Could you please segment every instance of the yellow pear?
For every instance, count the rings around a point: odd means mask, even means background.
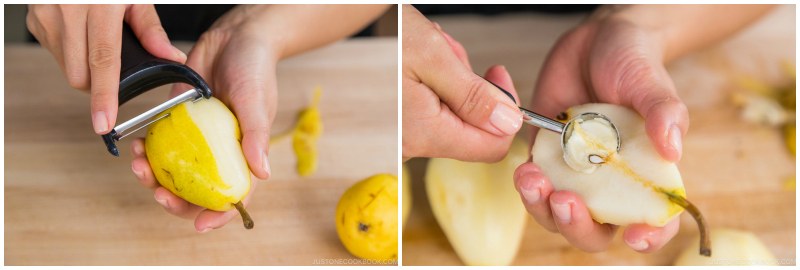
[[[550,180],[556,190],[569,190],[579,195],[586,204],[594,220],[601,223],[607,223],[625,226],[631,224],[641,223],[662,227],[686,209],[690,212],[699,224],[704,244],[701,245],[701,254],[709,253],[704,221],[699,211],[685,199],[686,195],[681,176],[676,164],[662,159],[645,131],[644,120],[635,112],[625,107],[609,104],[586,104],[567,109],[568,119],[582,113],[593,112],[605,115],[618,129],[621,142],[620,152],[616,151],[616,139],[609,135],[610,124],[588,121],[577,125],[571,137],[567,138],[567,154],[562,150],[560,134],[543,130],[538,132],[532,151],[533,160]],[[600,158],[600,165],[591,159],[590,154]]]
[[[714,254],[710,257],[699,256],[696,252],[699,245],[695,242],[682,252],[676,261],[674,265],[683,266],[716,266],[751,265],[778,265],[777,259],[763,243],[752,232],[729,229],[713,229],[710,233]]]
[[[515,139],[508,154],[502,161],[492,164],[464,162],[450,159],[433,158],[429,161],[425,178],[428,198],[435,217],[458,256],[466,265],[508,265],[512,263],[520,244],[527,215],[512,182],[515,168],[527,160],[527,144]]]
[[[241,134],[237,120],[230,110],[220,100],[213,98],[183,103],[164,112],[160,116],[169,115],[150,125],[145,140],[146,154],[153,172],[159,184],[186,201],[214,211],[227,211],[235,207],[240,213],[246,228],[253,228],[253,222],[240,202],[248,194],[251,184],[250,172],[241,148]]]
[[[402,212],[402,217],[403,227],[405,226],[406,222],[411,210],[412,204],[411,178],[410,172],[407,166],[403,163],[402,170],[402,182],[403,186],[402,193],[403,194],[402,199],[402,203],[403,207]]]
[[[336,208],[336,230],[340,240],[348,251],[353,255],[362,259],[379,260],[390,260],[397,259],[398,229],[398,181],[397,176],[390,174],[378,174],[363,180],[350,187],[341,197]]]

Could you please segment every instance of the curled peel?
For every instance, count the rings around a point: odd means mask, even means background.
[[[299,113],[297,122],[291,130],[283,134],[274,137],[270,140],[270,144],[274,144],[290,136],[292,137],[292,143],[293,149],[297,158],[297,171],[300,176],[307,176],[312,174],[316,171],[317,165],[317,151],[316,142],[322,133],[323,129],[320,113],[318,107],[321,95],[321,88],[317,87],[314,92],[314,95],[310,105],[304,109]]]

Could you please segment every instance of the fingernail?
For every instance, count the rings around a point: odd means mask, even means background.
[[[571,221],[571,205],[568,203],[553,203],[551,206],[552,210],[558,220],[563,224],[569,224]]]
[[[174,45],[173,48],[175,52],[175,56],[179,59],[186,60],[187,58],[186,54],[176,47]]]
[[[198,231],[200,233],[206,233],[212,230],[212,228],[208,227],[204,228],[203,229]]]
[[[520,111],[516,109],[513,109],[509,106],[503,103],[498,103],[492,113],[490,117],[490,121],[493,126],[502,132],[506,135],[511,135],[518,131],[521,126],[522,120],[522,116]]]
[[[143,176],[142,172],[136,169],[135,166],[132,165],[131,168],[133,172],[137,177],[138,179],[142,179],[143,177]]]
[[[633,243],[626,241],[627,244],[633,249],[637,251],[643,251],[649,248],[649,244],[646,240],[642,239],[641,239],[638,241]]]
[[[527,204],[532,204],[537,203],[541,196],[541,192],[539,187],[535,185],[534,180],[532,180],[533,176],[533,172],[529,172],[520,176],[521,181],[520,186],[520,192]]]
[[[271,174],[271,170],[268,159],[268,156],[266,152],[263,152],[262,155],[262,166],[266,173],[268,178]]]
[[[520,190],[527,203],[528,204],[532,204],[537,203],[539,199],[541,194],[540,189],[536,188],[526,189],[524,188]]]
[[[141,144],[135,143],[134,144],[133,149],[133,153],[136,155],[141,155],[143,154],[143,150]]]
[[[678,155],[678,160],[680,160],[680,158],[682,150],[682,145],[681,132],[680,128],[676,125],[672,125],[669,132],[669,136],[668,140],[670,145],[671,145]]]
[[[169,204],[167,200],[165,199],[159,198],[154,196],[156,201],[164,207],[167,208],[169,208]]]
[[[104,134],[108,129],[108,121],[106,113],[103,111],[98,111],[94,113],[93,118],[93,126],[96,133],[100,134]]]

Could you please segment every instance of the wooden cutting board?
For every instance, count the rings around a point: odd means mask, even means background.
[[[786,81],[787,75],[780,71],[781,61],[795,62],[795,6],[783,6],[759,22],[724,43],[686,57],[672,64],[669,69],[679,91],[690,110],[691,126],[684,140],[683,160],[679,164],[689,198],[701,209],[712,228],[732,228],[751,231],[759,237],[783,264],[795,265],[796,253],[796,189],[784,187],[785,179],[795,176],[795,159],[785,148],[782,135],[778,130],[740,121],[738,110],[729,103],[730,92],[738,90],[732,79],[745,74],[770,82]],[[530,14],[518,14],[505,16],[487,17],[466,15],[431,18],[465,46],[476,72],[480,74],[492,64],[504,64],[510,72],[523,102],[530,100],[537,75],[550,48],[560,35],[580,22],[584,15],[566,16],[553,16]],[[687,214],[682,214],[680,233],[663,249],[652,254],[640,254],[625,246],[619,232],[608,251],[590,254],[574,248],[559,235],[545,231],[530,217],[520,246],[514,265],[670,265],[697,234],[696,224]],[[416,159],[406,162],[412,172],[413,208],[403,234],[403,265],[458,265],[462,264],[432,215],[424,190],[425,159]],[[498,179],[498,184],[512,185],[512,179]]]
[[[330,259],[344,259],[351,263],[357,263],[339,242],[334,223],[335,208],[341,194],[354,183],[373,174],[386,172],[397,174],[398,155],[397,108],[397,38],[367,38],[349,40],[281,62],[278,67],[279,109],[272,134],[281,133],[292,125],[299,110],[308,105],[315,87],[320,86],[323,90],[320,107],[325,130],[319,142],[319,169],[313,176],[302,178],[295,173],[295,161],[289,140],[271,146],[270,158],[273,174],[271,179],[259,183],[248,209],[255,221],[255,228],[249,231],[244,229],[238,217],[223,228],[204,234],[195,233],[193,220],[185,220],[168,214],[153,199],[152,191],[140,186],[130,169],[129,139],[120,143],[121,157],[116,159],[107,153],[101,140],[92,130],[89,114],[89,96],[69,88],[55,61],[47,51],[36,46],[22,45],[5,45],[5,264],[10,265],[303,265],[338,263]],[[123,106],[119,119],[126,120],[165,101],[168,89],[153,90]],[[184,44],[180,46],[186,52],[190,47]]]

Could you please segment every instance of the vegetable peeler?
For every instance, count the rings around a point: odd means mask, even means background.
[[[155,118],[158,114],[183,102],[207,99],[212,96],[212,91],[206,82],[193,70],[185,65],[172,61],[155,57],[145,50],[134,34],[129,25],[123,23],[121,58],[121,66],[118,98],[120,106],[133,98],[154,88],[171,83],[185,83],[195,87],[143,113],[114,127],[110,132],[101,136],[109,152],[115,156],[119,156],[119,151],[115,143],[125,137],[169,115],[165,115],[159,118]]]

